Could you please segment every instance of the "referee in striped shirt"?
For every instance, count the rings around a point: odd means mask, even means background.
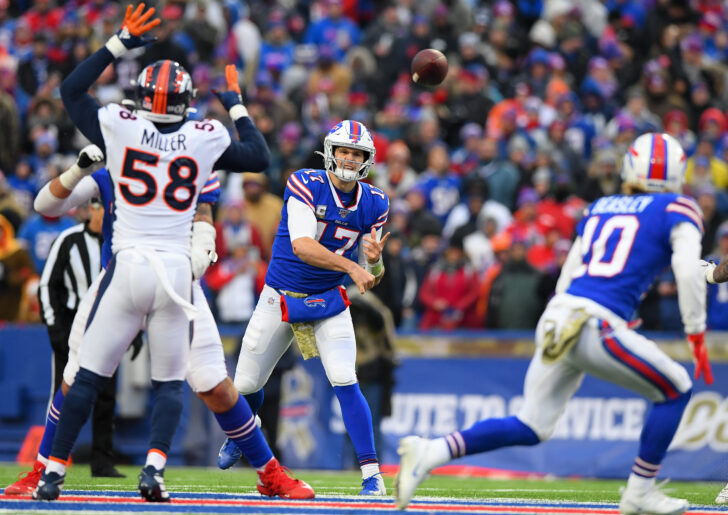
[[[89,218],[85,223],[74,226],[62,232],[52,245],[40,279],[39,296],[42,318],[47,328],[54,356],[53,363],[53,399],[63,379],[63,372],[68,360],[69,347],[68,342],[73,320],[81,300],[91,284],[101,271],[102,226],[105,207],[95,198],[89,205]],[[113,420],[115,408],[116,373],[100,393],[93,411],[92,434],[91,473],[93,477],[125,477],[113,465]]]

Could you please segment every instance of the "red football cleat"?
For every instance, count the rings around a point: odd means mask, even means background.
[[[314,491],[308,484],[289,475],[290,471],[286,468],[280,465],[277,459],[273,458],[268,463],[264,471],[258,472],[259,480],[257,486],[260,493],[270,497],[279,496],[286,499],[311,499],[315,497]]]
[[[4,489],[4,495],[32,495],[36,488],[43,472],[46,466],[40,461],[36,460],[33,469],[30,471],[23,472],[18,475],[19,480]]]

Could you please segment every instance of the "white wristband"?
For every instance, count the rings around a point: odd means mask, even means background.
[[[77,184],[86,176],[80,167],[75,163],[71,167],[59,176],[59,179],[63,187],[70,191],[74,189]]]
[[[229,111],[230,116],[234,122],[243,117],[247,117],[248,113],[247,109],[244,105],[240,104],[235,104]]]
[[[122,55],[127,52],[128,49],[126,47],[118,36],[115,34],[106,42],[105,47],[108,49],[115,59],[119,58]]]

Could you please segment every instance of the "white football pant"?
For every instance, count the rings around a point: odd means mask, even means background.
[[[653,402],[664,402],[690,390],[692,382],[685,368],[666,355],[655,343],[627,327],[627,323],[605,308],[587,299],[561,293],[552,299],[540,319],[536,329],[536,351],[527,371],[524,387],[524,403],[518,415],[519,419],[532,428],[541,440],[545,441],[553,434],[560,416],[564,411],[568,402],[578,389],[586,373],[626,388],[642,395]],[[572,311],[581,308],[592,316],[583,327],[577,343],[559,360],[554,363],[543,363],[542,350],[545,334],[544,326],[551,327],[556,324],[558,334]]]
[[[192,286],[193,303],[199,310],[193,324],[193,331],[192,344],[189,351],[186,378],[194,392],[206,392],[211,390],[227,377],[224,353],[216,323],[208,305],[201,287],[198,281],[193,281]],[[71,385],[79,368],[78,355],[87,321],[100,283],[105,270],[103,270],[89,288],[88,293],[82,299],[74,319],[69,340],[69,359],[64,371],[64,380],[67,384]]]
[[[266,384],[275,366],[292,342],[293,333],[289,323],[283,322],[280,304],[280,295],[274,288],[265,285],[244,335],[235,375],[235,387],[243,394],[255,393]],[[353,325],[349,308],[335,316],[314,322],[314,332],[320,357],[329,382],[334,386],[346,386],[357,382],[355,370],[356,344]]]

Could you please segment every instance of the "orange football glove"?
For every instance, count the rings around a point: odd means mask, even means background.
[[[713,377],[704,340],[705,332],[694,334],[688,334],[687,339],[694,356],[695,368],[694,379],[699,379],[702,373],[704,376],[705,383],[709,385],[713,383]]]
[[[242,96],[240,87],[238,81],[238,73],[235,65],[231,64],[225,66],[225,75],[227,86],[227,91],[223,92],[213,89],[212,91],[218,98],[225,108],[225,109],[229,111],[236,105],[242,105]]]
[[[239,86],[238,79],[238,74],[235,64],[230,64],[225,66],[225,74],[227,85],[228,90],[241,94],[241,90]]]
[[[132,5],[128,5],[126,11],[124,20],[122,25],[122,29],[126,28],[132,36],[140,37],[147,32],[160,24],[161,20],[156,18],[148,23],[146,23],[152,16],[155,12],[155,8],[153,6],[144,13],[145,3],[141,3],[137,5],[136,9],[133,9]]]

